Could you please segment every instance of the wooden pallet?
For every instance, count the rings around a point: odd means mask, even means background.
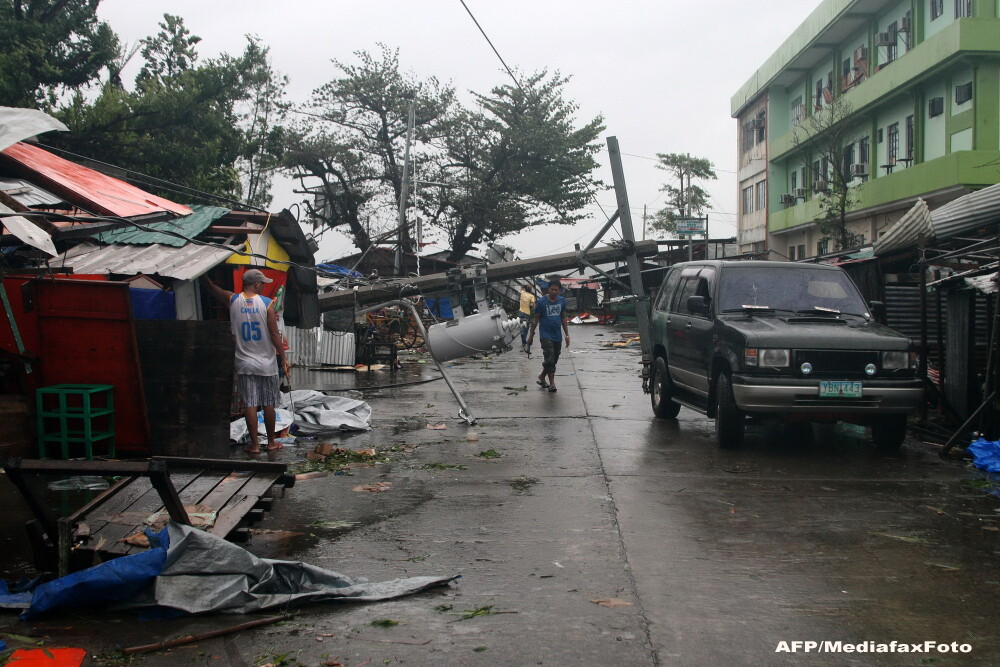
[[[294,485],[294,475],[287,474],[285,463],[164,457],[155,457],[147,463],[133,463],[90,461],[42,461],[11,459],[5,467],[9,477],[22,493],[36,517],[27,527],[39,569],[57,569],[61,575],[108,559],[140,552],[147,548],[122,541],[133,534],[142,533],[148,519],[163,512],[177,522],[192,525],[187,509],[199,505],[214,513],[214,521],[206,531],[234,541],[246,536],[245,525],[258,519],[270,508],[274,488],[279,485],[286,487]],[[69,516],[54,519],[35,497],[25,479],[25,475],[56,474],[122,476],[115,484]]]

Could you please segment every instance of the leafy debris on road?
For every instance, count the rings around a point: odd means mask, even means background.
[[[514,492],[519,495],[528,495],[532,487],[540,482],[538,479],[524,476],[520,476],[508,481],[509,485],[513,488]]]
[[[508,390],[508,395],[517,395],[522,392],[527,391],[527,385],[517,387],[509,386],[504,386],[503,389]]]
[[[419,469],[440,471],[449,470],[465,470],[468,466],[461,464],[454,464],[436,463],[423,464]]]
[[[388,628],[393,627],[399,625],[399,621],[391,619],[378,619],[376,620],[372,620],[370,624],[377,627]]]
[[[503,455],[492,448],[481,452],[477,456],[478,458],[487,459],[495,459],[499,458]]]

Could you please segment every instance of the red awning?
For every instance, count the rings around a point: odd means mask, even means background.
[[[125,182],[81,165],[71,162],[33,145],[19,142],[0,152],[6,162],[23,177],[61,196],[71,203],[97,214],[129,217],[165,211],[187,216],[193,212],[187,207],[144,191]]]

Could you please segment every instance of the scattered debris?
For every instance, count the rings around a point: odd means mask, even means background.
[[[138,546],[144,548],[150,548],[149,540],[143,531],[139,533],[134,533],[125,537],[120,539],[119,542],[125,543],[134,546]]]
[[[354,635],[351,639],[366,641],[397,644],[414,645],[420,646],[425,645],[431,642],[431,639],[418,639],[412,638],[408,639],[404,638],[378,637],[363,635]],[[377,621],[373,621],[373,625],[377,623]]]
[[[309,526],[313,528],[328,529],[341,529],[354,527],[360,524],[358,522],[350,521],[325,521],[321,520],[312,522]]]
[[[299,473],[295,475],[296,482],[297,481],[312,479],[328,476],[330,474],[329,471],[312,471],[310,472]]]
[[[527,495],[530,491],[531,487],[539,483],[539,480],[535,478],[531,478],[524,476],[520,476],[508,482],[516,494],[521,495]]]
[[[517,387],[509,386],[504,386],[503,389],[507,390],[509,395],[517,395],[521,392],[527,391],[527,385]]]
[[[466,436],[466,441],[471,442],[478,442],[479,438],[478,434],[474,432],[469,432]]]
[[[76,648],[38,648],[36,649],[18,649],[10,656],[8,664],[37,665],[56,665],[60,667],[79,667],[87,656],[87,650]]]
[[[619,598],[601,598],[591,600],[591,602],[607,608],[615,608],[633,606],[632,602]]]
[[[252,628],[271,624],[292,618],[293,614],[286,614],[252,621],[195,635],[190,635],[154,644],[131,647],[122,649],[122,653],[128,655],[151,652],[188,644]]]
[[[465,470],[467,466],[460,464],[429,463],[419,467],[422,469],[429,470]]]
[[[392,482],[376,482],[371,485],[363,485],[355,486],[351,491],[358,492],[368,492],[377,493],[385,491],[392,487]]]
[[[962,567],[937,563],[927,562],[927,565],[947,572],[960,571]]]
[[[895,535],[884,533],[871,533],[874,535],[905,542],[913,544],[928,544],[927,540],[919,537]]]
[[[399,621],[391,619],[378,619],[376,620],[372,620],[370,624],[377,627],[388,628],[393,627],[399,625]]]
[[[436,424],[427,424],[426,428],[432,430],[443,430],[447,429],[447,425],[443,423]]]
[[[477,456],[478,458],[487,459],[496,459],[501,457],[502,455],[493,448],[480,452]]]

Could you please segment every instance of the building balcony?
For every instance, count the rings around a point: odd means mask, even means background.
[[[965,18],[954,22],[863,81],[842,94],[843,99],[850,104],[852,116],[863,114],[888,101],[920,82],[934,76],[965,56],[1000,56],[1000,19],[984,18]],[[773,161],[786,157],[798,150],[795,143],[796,131],[802,138],[805,127],[793,129],[773,139],[768,146],[769,159]]]
[[[855,217],[880,210],[906,206],[920,197],[927,199],[931,195],[964,188],[977,189],[1000,182],[1000,150],[987,151],[961,151],[903,169],[897,169],[892,173],[858,185],[853,192],[858,202],[849,215]],[[812,198],[787,208],[774,210],[769,213],[768,228],[770,233],[778,233],[814,222],[822,214],[819,198]]]

